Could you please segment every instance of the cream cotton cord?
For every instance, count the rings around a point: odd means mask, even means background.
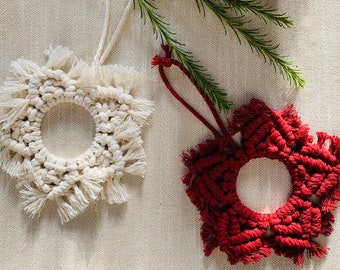
[[[107,38],[110,16],[110,6],[111,2],[110,0],[106,0],[106,9],[104,23],[103,30],[101,38],[96,55],[95,54],[93,65],[103,65],[109,55],[112,51],[120,33],[121,33],[123,26],[124,26],[133,5],[133,0],[129,0],[127,5],[126,6],[122,16],[110,40],[107,45],[103,53],[103,51],[105,42]]]
[[[51,47],[44,52],[47,58],[46,64],[42,67],[31,61],[19,59],[11,63],[11,71],[14,76],[6,80],[0,89],[0,165],[7,173],[19,179],[17,186],[20,190],[25,211],[33,217],[39,214],[48,200],[54,201],[62,223],[67,222],[84,211],[90,203],[104,198],[109,204],[126,202],[129,198],[126,188],[121,182],[122,175],[128,174],[144,176],[146,165],[140,130],[153,110],[153,102],[143,98],[133,97],[132,92],[140,87],[141,77],[133,68],[120,65],[103,65],[118,38],[134,1],[129,1],[120,21],[105,50],[104,45],[107,38],[111,2],[107,0],[104,25],[101,39],[92,66],[80,60],[67,48],[61,46]],[[47,111],[62,103],[70,103],[81,106],[91,114],[95,123],[95,136],[89,148],[82,154],[74,158],[62,158],[55,155],[45,146],[41,134],[41,123]]]

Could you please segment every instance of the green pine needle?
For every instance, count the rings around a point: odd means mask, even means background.
[[[153,5],[148,0],[133,0],[135,5],[136,1],[137,1],[141,14],[141,16],[144,20],[144,24],[148,18],[152,26],[154,34],[156,38],[161,38],[163,44],[165,43],[172,47],[173,51],[180,62],[186,67],[189,72],[191,77],[204,92],[219,109],[225,111],[230,108],[232,103],[226,99],[227,95],[223,89],[219,87],[218,83],[212,79],[203,66],[199,64],[199,61],[195,60],[191,52],[183,49],[183,44],[177,40],[175,34],[168,29],[169,25],[164,19],[164,17],[157,12],[157,8]]]
[[[266,5],[260,5],[258,1],[250,0],[238,0],[234,1],[222,0],[195,0],[199,10],[204,12],[204,5],[206,5],[219,19],[222,23],[225,29],[227,25],[233,30],[241,43],[240,35],[245,39],[250,46],[252,50],[257,52],[259,56],[263,56],[264,60],[268,60],[275,70],[280,72],[282,76],[292,82],[297,86],[303,87],[305,83],[304,79],[300,76],[300,71],[294,69],[292,62],[285,60],[283,56],[276,52],[279,45],[274,44],[272,40],[268,39],[266,34],[263,34],[259,28],[249,28],[245,25],[251,22],[244,19],[244,11],[252,12],[266,21],[270,21],[282,27],[289,27],[293,25],[293,22],[283,14],[277,13],[277,9],[275,9]],[[231,15],[229,11],[233,9],[237,15]]]

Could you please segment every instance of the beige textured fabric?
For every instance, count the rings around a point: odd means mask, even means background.
[[[126,183],[131,197],[127,204],[110,206],[102,202],[88,208],[85,213],[65,225],[61,225],[53,207],[47,207],[38,219],[31,219],[23,212],[18,192],[15,187],[16,180],[1,171],[0,176],[0,269],[186,269],[190,270],[225,269],[338,269],[340,254],[340,221],[336,220],[334,233],[327,239],[319,240],[331,249],[326,257],[320,261],[307,261],[303,268],[296,268],[291,261],[273,254],[256,265],[229,265],[224,254],[216,250],[209,258],[205,258],[199,233],[200,227],[199,214],[186,196],[181,178],[185,171],[180,158],[181,152],[212,136],[204,127],[167,93],[155,69],[150,69],[150,62],[153,56],[160,51],[158,42],[154,41],[150,25],[144,27],[136,10],[128,19],[117,45],[107,62],[133,66],[144,74],[143,88],[137,95],[156,101],[156,109],[148,126],[144,127],[143,136],[148,165],[145,181],[135,177]],[[290,102],[294,103],[303,121],[309,124],[312,132],[321,131],[340,136],[340,126],[338,118],[340,114],[339,75],[339,45],[340,2],[336,0],[330,1],[305,0],[301,1],[269,1],[274,5],[286,10],[296,22],[296,28],[280,31],[269,24],[267,28],[302,71],[307,82],[305,90],[294,92],[291,86],[245,46],[241,47],[231,31],[226,38],[219,23],[208,11],[205,19],[197,11],[194,1],[155,1],[162,11],[167,11],[167,18],[171,18],[171,27],[208,69],[213,76],[228,92],[236,107],[247,102],[253,97],[262,99],[271,107],[280,109]],[[104,1],[84,0],[63,0],[53,1],[31,0],[0,0],[0,78],[3,82],[8,75],[10,61],[21,57],[42,63],[41,52],[51,44],[67,46],[85,61],[91,62],[99,42],[105,10]],[[83,150],[91,140],[93,133],[91,122],[80,125],[78,121],[87,121],[86,116],[73,118],[65,117],[61,113],[48,117],[45,128],[49,143],[54,140],[71,155]],[[276,189],[287,172],[275,169],[277,164],[267,163],[268,169],[277,172],[271,175],[272,179],[260,179],[255,172],[258,164],[254,163],[254,169],[248,169],[255,177],[244,177],[242,186],[253,185],[252,189],[242,189],[253,207],[266,206],[264,197],[270,201],[271,185],[273,189],[273,196],[282,196]],[[174,70],[171,77],[187,99],[203,110],[203,103],[194,99],[197,95],[191,85],[179,72]],[[117,23],[127,2],[114,0],[111,31]]]

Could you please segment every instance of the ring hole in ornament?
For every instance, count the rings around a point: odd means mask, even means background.
[[[255,212],[262,213],[271,213],[273,212],[286,203],[291,194],[292,190],[291,176],[288,170],[284,164],[277,160],[272,160],[268,158],[257,158],[249,160],[240,170],[236,182],[236,188],[239,198],[245,206]]]
[[[75,158],[88,150],[95,137],[95,123],[93,118],[87,110],[81,106],[70,102],[63,103],[59,103],[44,114],[41,125],[42,139],[45,145],[52,154],[62,158]]]

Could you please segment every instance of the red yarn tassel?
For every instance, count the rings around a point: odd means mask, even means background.
[[[309,253],[309,258],[313,257],[317,257],[315,258],[320,259],[324,257],[327,253],[328,248],[325,248],[314,242],[312,242],[311,246],[308,251]]]

